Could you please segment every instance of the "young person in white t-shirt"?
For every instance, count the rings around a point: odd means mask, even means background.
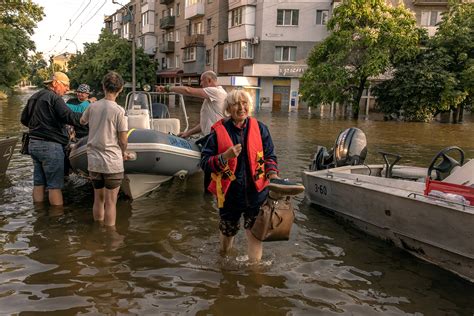
[[[211,130],[211,126],[219,120],[225,117],[224,101],[227,95],[227,93],[222,87],[217,85],[217,76],[215,72],[211,71],[205,71],[200,78],[202,88],[196,88],[185,86],[172,86],[168,85],[164,86],[156,86],[155,88],[157,92],[172,92],[190,96],[199,97],[204,99],[200,113],[200,123],[186,131],[177,135],[184,138],[200,133],[205,136],[209,134]]]
[[[123,89],[124,81],[118,73],[114,72],[110,72],[104,76],[102,83],[103,89],[105,94],[104,98],[91,104],[84,112],[80,120],[82,125],[89,124],[89,134],[87,146],[88,167],[89,173],[94,189],[94,201],[93,210],[94,220],[101,222],[107,226],[115,226],[116,218],[116,207],[118,192],[122,181],[124,177],[124,166],[123,161],[127,159],[127,155],[126,151],[128,143],[127,137],[128,127],[128,123],[125,114],[125,110],[114,101]]]

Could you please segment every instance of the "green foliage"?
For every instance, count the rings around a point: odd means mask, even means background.
[[[24,77],[28,76],[28,65],[27,67],[28,52],[35,49],[34,43],[30,38],[37,23],[43,19],[43,8],[35,4],[30,0],[24,1],[2,1],[0,5],[0,66],[0,86],[11,88],[16,84]]]
[[[462,107],[467,108],[471,106],[474,86],[474,3],[456,3],[452,2],[449,10],[444,16],[435,36],[428,40],[426,49],[420,52],[416,59],[404,65],[399,65],[392,80],[384,82],[374,89],[374,93],[377,97],[377,104],[384,113],[402,113],[406,120],[428,121],[438,113],[452,110]]]
[[[28,57],[29,75],[29,79],[33,85],[40,87],[43,85],[43,81],[47,80],[50,74],[48,70],[48,66],[46,61],[45,61],[42,53],[38,52],[38,53],[32,55]]]
[[[87,83],[98,92],[102,92],[101,81],[104,75],[109,71],[116,71],[127,81],[132,82],[132,62],[131,44],[126,40],[105,30],[103,30],[97,43],[86,43],[84,46],[84,52],[73,57],[69,63],[69,73],[73,88],[81,83]],[[156,79],[156,65],[155,61],[145,54],[142,48],[136,48],[136,74],[137,86],[147,83],[153,85]]]
[[[353,113],[356,118],[359,110],[359,104],[363,91],[368,85],[368,79],[382,74],[389,70],[395,65],[409,59],[418,52],[418,45],[423,36],[423,32],[416,27],[416,21],[412,13],[402,6],[394,7],[387,5],[385,0],[346,0],[334,10],[333,16],[328,23],[328,28],[332,33],[325,40],[314,47],[308,59],[308,68],[301,81],[301,90],[304,100],[308,101],[310,105],[335,102],[352,104]]]

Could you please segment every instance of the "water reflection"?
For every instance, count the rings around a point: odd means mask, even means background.
[[[0,179],[0,313],[45,312],[49,314],[217,314],[326,315],[345,314],[368,315],[470,315],[474,309],[474,286],[444,271],[417,259],[384,242],[368,236],[338,222],[299,196],[294,201],[296,220],[289,242],[265,243],[262,266],[250,266],[242,259],[246,251],[245,239],[242,233],[237,236],[233,253],[223,259],[218,253],[217,214],[214,201],[202,193],[202,175],[198,174],[183,181],[176,179],[142,199],[131,201],[121,197],[118,206],[116,230],[109,230],[94,223],[92,216],[92,185],[73,175],[66,184],[64,213],[56,217],[47,205],[35,207],[31,202],[32,166],[29,156],[20,156],[16,150],[6,175]],[[331,148],[339,131],[351,126],[357,126],[366,132],[369,144],[368,162],[382,162],[377,150],[398,152],[404,156],[402,162],[425,167],[441,148],[456,144],[464,149],[468,157],[474,157],[474,146],[471,123],[455,125],[344,120],[319,117],[319,113],[295,112],[273,114],[262,110],[257,116],[271,128],[283,176],[299,179],[317,143]],[[8,103],[0,103],[0,137],[20,135],[18,119],[21,107],[28,95],[20,95]],[[188,111],[195,125],[200,105],[190,105]]]

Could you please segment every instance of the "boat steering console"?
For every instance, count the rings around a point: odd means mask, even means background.
[[[432,160],[428,168],[427,175],[431,178],[432,171],[436,172],[436,180],[442,180],[449,175],[452,170],[457,166],[463,166],[465,158],[465,154],[463,150],[456,146],[449,146],[438,152]],[[451,152],[457,152],[459,155],[459,161],[453,158],[447,154]],[[437,161],[443,159],[439,162]]]

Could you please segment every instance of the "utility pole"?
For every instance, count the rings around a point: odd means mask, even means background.
[[[112,3],[120,5],[123,8],[127,10],[130,15],[131,19],[131,25],[132,31],[131,29],[132,49],[132,91],[135,96],[136,88],[136,76],[135,47],[136,46],[135,41],[135,24],[133,12],[130,10],[129,6],[125,6],[119,3],[115,0],[112,0]]]

